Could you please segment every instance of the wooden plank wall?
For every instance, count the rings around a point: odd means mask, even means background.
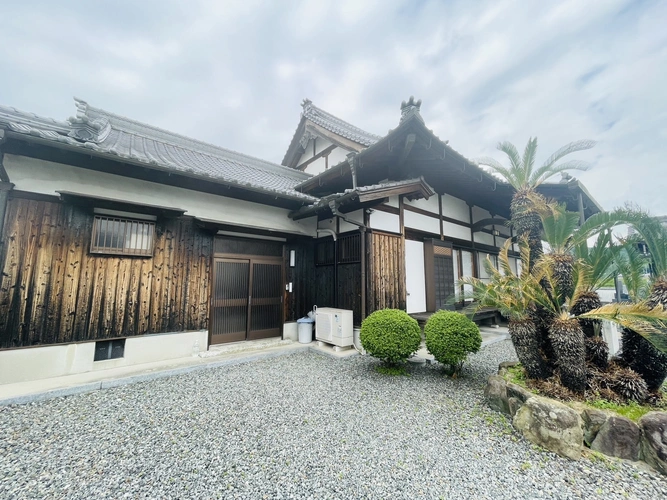
[[[286,321],[294,321],[306,315],[313,305],[317,305],[321,307],[334,307],[336,295],[338,293],[338,308],[353,310],[355,324],[359,324],[361,320],[361,272],[359,263],[345,264],[338,264],[338,285],[334,284],[334,265],[315,266],[315,250],[316,240],[309,238],[287,242],[285,260],[287,282],[293,282],[293,293],[286,293],[285,308],[285,315]],[[291,249],[295,249],[295,268],[289,268],[289,253]]]
[[[54,201],[43,201],[15,198],[8,202],[5,229],[5,246],[3,272],[0,288],[0,348],[82,341],[173,331],[207,329],[211,258],[213,236],[197,228],[192,218],[163,219],[157,221],[154,257],[148,258],[90,255],[89,251],[94,215],[77,207]]]
[[[368,314],[376,310],[387,308],[406,309],[405,266],[405,254],[404,241],[401,236],[377,232],[372,232],[371,237],[372,244],[369,259],[369,266]]]

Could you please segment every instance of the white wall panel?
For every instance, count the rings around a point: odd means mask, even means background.
[[[359,229],[359,226],[352,224],[347,222],[340,218],[339,225],[339,232],[342,233]],[[350,220],[360,223],[363,223],[363,210],[356,210],[358,211],[351,212],[343,215]]]
[[[471,233],[470,228],[459,225],[451,222],[443,221],[443,232],[445,237],[457,238],[462,240],[471,241]]]
[[[474,235],[474,240],[476,243],[480,243],[492,246],[494,244],[492,235],[484,232],[475,232]]]
[[[466,202],[447,194],[442,196],[443,216],[456,219],[464,222],[469,223],[469,208]]]
[[[406,228],[411,228],[433,233],[439,235],[440,231],[439,220],[435,218],[405,210],[404,213],[404,224]]]
[[[477,222],[484,219],[489,218],[491,218],[491,214],[488,211],[477,206],[473,206],[472,208],[473,218],[473,222]]]
[[[288,216],[289,210],[231,198],[109,174],[62,164],[14,155],[5,155],[4,165],[11,180],[15,185],[15,189],[55,196],[57,191],[69,191],[94,196],[104,197],[154,205],[179,208],[186,210],[186,215],[215,220],[246,227],[265,228],[315,236],[316,217],[294,222]]]
[[[400,231],[400,221],[398,215],[376,210],[370,216],[370,227],[378,230],[399,233]]]
[[[405,200],[405,204],[427,211],[435,215],[439,216],[439,207],[438,196],[431,196],[429,199],[419,199],[411,201],[409,200]]]
[[[399,197],[397,196],[391,196],[386,203],[388,205],[397,208],[399,207]]]

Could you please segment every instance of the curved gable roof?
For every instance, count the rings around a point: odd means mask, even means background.
[[[289,166],[295,161],[295,156],[302,154],[305,145],[300,143],[302,138],[306,132],[306,123],[309,122],[341,138],[352,142],[360,146],[362,149],[378,142],[382,137],[363,130],[333,115],[314,105],[309,99],[305,99],[302,103],[303,110],[301,114],[301,119],[281,164]],[[297,147],[301,144],[301,148]]]

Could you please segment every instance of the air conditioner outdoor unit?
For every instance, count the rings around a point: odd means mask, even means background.
[[[316,340],[340,347],[348,347],[353,345],[353,312],[350,310],[346,310],[330,308],[316,308],[316,320],[315,324],[316,330]]]

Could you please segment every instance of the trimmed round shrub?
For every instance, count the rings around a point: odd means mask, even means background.
[[[362,323],[360,334],[360,340],[363,347],[371,356],[378,358],[389,364],[397,364],[404,361],[411,355],[418,350],[421,343],[421,330],[416,320],[412,318],[404,311],[392,309],[386,309],[373,312]]]
[[[451,311],[438,311],[429,318],[424,329],[427,349],[439,362],[450,366],[453,374],[457,374],[460,370],[469,353],[474,353],[479,351],[482,341],[480,331],[476,324],[463,314]]]

